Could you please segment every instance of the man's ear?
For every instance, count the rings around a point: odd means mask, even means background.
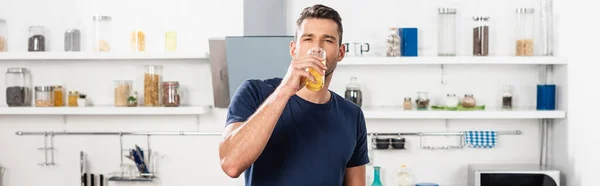
[[[292,59],[295,59],[297,54],[296,53],[296,43],[295,41],[291,41],[290,44],[290,57],[291,55]]]
[[[339,48],[337,59],[338,62],[342,60],[345,56],[346,50],[346,45],[342,43]]]

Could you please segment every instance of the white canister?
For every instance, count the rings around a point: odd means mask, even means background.
[[[445,100],[445,106],[448,107],[457,107],[459,103],[459,99],[457,98],[455,94],[447,94],[447,96]]]
[[[87,100],[84,98],[81,98],[77,99],[78,108],[79,107],[86,107],[87,105]]]

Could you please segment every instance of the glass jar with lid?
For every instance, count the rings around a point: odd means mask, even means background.
[[[463,108],[474,108],[476,105],[476,101],[473,95],[474,94],[465,94],[464,98],[463,99],[461,104]]]
[[[360,107],[362,106],[362,91],[360,90],[360,86],[357,82],[357,78],[355,77],[351,77],[350,79],[350,83],[346,86],[345,97],[347,99],[352,102],[356,104]]]
[[[516,43],[516,56],[534,56],[534,47],[535,29],[534,22],[535,16],[533,8],[519,8],[515,10],[517,14],[516,27],[515,25],[516,30],[515,35]]]
[[[127,107],[128,105],[128,100],[131,95],[132,91],[132,87],[133,81],[127,80],[117,80],[115,81],[114,100],[114,106],[119,107]]]
[[[6,20],[0,18],[0,52],[6,52],[8,48],[8,29],[7,25]]]
[[[458,106],[459,102],[459,100],[456,96],[455,94],[447,94],[447,96],[445,100],[445,106],[450,108],[454,108]]]
[[[429,104],[430,100],[428,96],[428,92],[418,92],[418,95],[416,100],[415,101],[417,106],[417,110],[428,110],[429,106]]]
[[[75,28],[70,28],[72,29],[66,29],[64,35],[64,51],[69,52],[74,52],[81,51],[81,32],[80,30]]]
[[[473,31],[473,55],[476,56],[488,56],[489,54],[489,48],[490,28],[489,21],[490,17],[476,16],[478,17],[473,17],[474,22]]]
[[[78,100],[80,96],[79,92],[77,91],[69,91],[68,98],[68,103],[67,103],[69,107],[78,107]]]
[[[93,22],[94,32],[93,37],[94,37],[92,42],[93,44],[93,51],[98,52],[110,52],[111,50],[112,36],[112,32],[113,32],[111,23],[112,21],[112,17],[110,16],[98,15],[93,17]]]
[[[52,86],[36,86],[35,89],[35,100],[36,98],[35,106],[38,107],[53,107],[54,105],[53,91],[54,87]]]
[[[170,81],[168,82],[163,82],[163,88],[162,86],[163,91],[162,96],[162,104],[166,107],[179,107],[180,105],[180,95],[179,82],[175,81]]]
[[[398,28],[389,28],[388,32],[387,43],[387,49],[386,56],[389,57],[396,57],[400,56],[401,48],[401,39],[400,37]]]
[[[412,108],[412,104],[411,97],[405,97],[404,100],[403,106],[404,110],[411,110]]]
[[[137,29],[131,32],[131,45],[132,51],[137,52],[141,52],[145,51],[146,45],[145,38],[146,40],[146,34],[141,30],[139,29]]]
[[[12,107],[16,107],[31,106],[32,101],[31,80],[31,75],[29,70],[25,68],[8,68],[5,75],[6,95],[6,101],[8,106]]]
[[[63,107],[65,104],[64,97],[65,99],[65,94],[63,86],[59,85],[55,85],[53,88],[53,94],[54,106],[57,107]]]
[[[28,51],[33,52],[41,52],[46,51],[46,35],[45,37],[46,32],[46,28],[43,26],[30,26],[29,29],[28,50]]]
[[[438,11],[438,56],[456,56],[456,20],[457,10],[454,8],[439,8]]]

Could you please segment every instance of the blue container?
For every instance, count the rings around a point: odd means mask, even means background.
[[[416,186],[440,186],[438,184],[432,183],[417,183]]]
[[[418,56],[418,29],[416,28],[400,28],[399,31],[401,39],[401,56]]]
[[[556,100],[556,85],[537,85],[537,100],[536,109],[539,110],[555,110]]]

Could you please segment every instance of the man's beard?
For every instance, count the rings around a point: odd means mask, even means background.
[[[325,77],[327,77],[333,73],[337,65],[334,65],[332,69],[330,69],[326,70],[325,75]]]

